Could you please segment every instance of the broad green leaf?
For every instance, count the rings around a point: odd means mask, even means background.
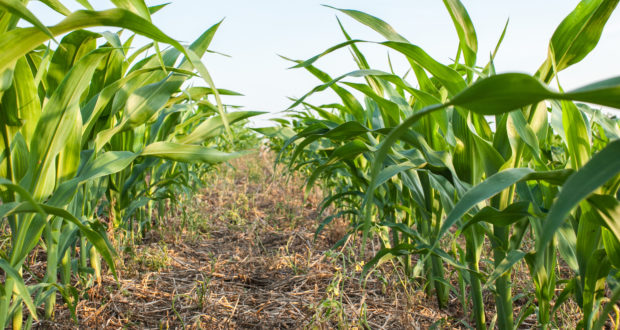
[[[576,170],[582,167],[588,160],[590,156],[590,139],[587,131],[586,124],[582,115],[574,103],[566,101],[562,101],[562,117],[564,132],[567,139],[568,151],[569,151],[567,156],[571,158],[571,165]]]
[[[327,7],[335,9],[340,11],[348,15],[356,20],[361,23],[371,28],[383,36],[387,39],[391,41],[403,42],[408,43],[406,39],[397,33],[392,26],[382,20],[378,18],[357,10],[341,9],[325,5]]]
[[[88,0],[76,0],[76,2],[77,2],[83,6],[84,6],[85,9],[89,10],[94,11],[94,9],[91,4],[90,4]]]
[[[97,157],[88,161],[79,171],[75,178],[60,185],[53,194],[48,202],[50,206],[62,207],[68,204],[75,194],[79,186],[85,182],[110,175],[122,171],[132,163],[138,155],[127,151],[109,151],[101,154]]]
[[[527,105],[537,103],[543,100],[555,96],[541,83],[527,74],[510,73],[492,76],[484,79],[479,80],[457,95],[452,98],[449,103],[451,105],[457,105],[468,109],[480,114],[487,115],[499,114],[520,108]]]
[[[569,92],[565,93],[561,99],[571,100],[598,104],[620,109],[620,77],[615,77],[609,79],[593,83]]]
[[[166,3],[162,4],[153,6],[149,6],[148,9],[150,14],[152,15],[156,13],[162,9],[170,4],[171,3]]]
[[[38,320],[35,306],[33,302],[29,291],[24,282],[22,278],[16,270],[4,259],[0,259],[0,266],[7,276],[5,281],[9,279],[9,278],[13,280],[14,290],[20,298],[21,298],[28,309],[32,317],[36,320]]]
[[[398,126],[391,131],[380,144],[376,153],[374,161],[372,165],[371,174],[371,180],[363,202],[364,210],[363,246],[365,245],[368,233],[370,229],[371,221],[371,209],[372,207],[370,203],[374,195],[374,191],[378,186],[378,177],[383,167],[383,163],[394,143],[409,130],[409,127],[425,116],[433,112],[441,110],[445,108],[445,105],[437,104],[422,109],[406,119]]]
[[[449,67],[442,64],[436,61],[421,48],[415,45],[407,43],[387,41],[381,44],[393,49],[408,57],[411,60],[416,63],[429,72],[444,85],[451,95],[455,95],[465,88],[466,84],[461,75]]]
[[[509,113],[510,119],[510,123],[513,125],[521,140],[527,145],[531,152],[533,157],[540,163],[543,164],[542,160],[540,158],[541,150],[540,152],[539,142],[536,135],[533,130],[528,123],[526,119],[521,111],[514,111]]]
[[[64,16],[67,16],[71,14],[71,11],[67,8],[58,0],[39,0],[50,8]]]
[[[320,166],[316,167],[307,180],[305,191],[305,196],[309,195],[314,183],[323,172],[327,170],[331,166],[341,164],[347,160],[353,160],[362,153],[369,151],[369,147],[363,142],[359,140],[353,140],[333,150],[328,159],[322,162]]]
[[[121,9],[112,9],[104,11],[77,11],[68,16],[58,24],[49,28],[53,36],[57,36],[75,30],[89,27],[100,26],[112,26],[129,29],[148,38],[158,41],[170,44],[183,53],[187,55],[186,49],[179,43],[162,32],[152,24],[146,20],[128,11]],[[4,49],[0,54],[0,72],[4,71],[13,61],[31,51],[51,38],[44,32],[34,26],[33,28],[20,28],[9,31],[0,36],[0,49]]]
[[[202,143],[207,139],[216,135],[221,134],[221,131],[224,126],[222,118],[218,116],[207,119],[194,129],[187,135],[177,138],[176,142],[183,144],[189,144]],[[233,112],[225,114],[226,120],[230,125],[238,121],[262,114],[265,112],[249,111],[240,111],[238,112]]]
[[[587,199],[588,203],[597,211],[599,216],[602,221],[601,225],[604,225],[613,235],[616,239],[620,239],[620,203],[617,199],[612,196],[606,195],[597,195],[595,194]]]
[[[122,8],[128,10],[141,17],[151,22],[150,12],[143,0],[111,0],[111,2],[115,4],[118,8]]]
[[[101,235],[84,224],[72,214],[66,210],[44,204],[39,204],[36,208],[30,203],[22,203],[15,211],[15,213],[30,213],[34,211],[38,208],[43,209],[45,213],[59,217],[60,217],[70,222],[78,227],[81,233],[82,233],[87,237],[89,242],[93,244],[101,255],[105,260],[115,278],[117,277],[114,261],[116,254],[112,247],[108,243]]]
[[[25,20],[29,22],[53,39],[52,32],[31,12],[30,12],[22,2],[17,0],[0,0],[0,7]]]
[[[20,195],[22,199],[32,204],[33,206],[36,210],[36,212],[43,214],[44,210],[43,209],[38,207],[38,205],[30,193],[25,189],[19,185],[15,184],[12,182],[4,178],[0,178],[0,185],[4,186],[16,193]]]
[[[78,113],[72,126],[69,127],[69,134],[66,139],[64,148],[59,152],[56,167],[56,185],[58,185],[73,178],[77,172],[80,163],[81,143],[82,120]]]
[[[91,101],[81,108],[82,117],[84,122],[82,135],[83,139],[82,144],[85,146],[88,141],[91,137],[91,134],[100,117],[108,105],[117,94],[130,82],[135,79],[139,79],[144,74],[151,72],[161,72],[161,68],[157,67],[154,68],[142,69],[131,72],[130,74],[107,86],[96,95],[95,95]],[[174,71],[174,68],[168,68],[168,71]],[[145,78],[148,82],[149,78]]]
[[[549,44],[549,57],[543,67],[550,67],[552,62],[555,62],[558,72],[582,60],[597,44],[607,21],[619,2],[618,0],[582,0],[577,6],[561,23],[554,32]],[[549,74],[540,78],[549,83],[550,75]]]
[[[478,45],[477,44],[477,36],[472,22],[465,8],[460,0],[443,0],[444,4],[450,14],[454,25],[460,40],[460,46],[463,52],[466,65],[473,68],[475,65]]]
[[[611,142],[603,149],[592,157],[589,162],[567,179],[556,201],[551,208],[543,226],[542,235],[537,246],[539,251],[545,249],[554,236],[556,231],[566,219],[569,213],[584,199],[605,183],[620,173],[620,140],[616,140]]]
[[[620,269],[620,242],[614,234],[604,228],[602,232],[603,244],[608,257],[614,268]]]
[[[415,45],[404,42],[386,41],[388,42],[377,43],[393,49],[399,52],[418,65],[427,70],[443,83],[452,94],[456,94],[466,86],[465,82],[459,74],[451,68],[436,61],[421,48]],[[295,68],[306,67],[311,65],[322,57],[334,51],[352,44],[367,42],[362,40],[349,40],[328,49],[322,53],[292,67]]]
[[[16,64],[14,74],[14,86],[16,94],[16,105],[19,119],[23,121],[23,125],[20,130],[25,140],[28,144],[32,141],[37,123],[41,115],[41,106],[33,75],[25,58],[20,58]]]
[[[515,168],[500,172],[491,176],[481,183],[467,192],[459,201],[448,215],[441,227],[437,236],[438,241],[447,231],[451,227],[460,219],[472,208],[478,204],[492,197],[507,188],[525,178],[535,172],[531,169],[527,168]]]
[[[486,222],[498,226],[508,226],[530,215],[528,211],[530,203],[521,201],[523,202],[518,202],[508,205],[505,209],[500,211],[492,207],[488,206],[483,208],[469,221],[461,228],[460,227],[459,232],[464,232],[470,226],[479,222]]]
[[[411,162],[403,162],[398,164],[389,166],[383,169],[379,174],[376,181],[376,185],[381,185],[394,176],[404,171],[419,167],[422,164],[415,164]]]
[[[252,130],[271,138],[278,138],[285,141],[291,138],[295,135],[295,131],[294,131],[289,127],[261,127],[259,128],[252,128]]]
[[[612,107],[620,108],[620,78],[613,78],[592,84],[567,93],[559,93],[551,91],[538,80],[526,74],[514,73],[508,73],[493,76],[479,80],[450,100],[447,105],[454,105],[463,107],[483,115],[494,115],[507,112],[548,99],[574,100],[585,102],[589,102]]]
[[[149,145],[142,151],[141,156],[151,156],[182,162],[203,162],[213,164],[230,160],[248,154],[248,152],[240,152],[228,153],[205,147],[194,145],[186,145],[168,142],[156,142]]]
[[[329,84],[329,88],[331,88],[339,96],[343,103],[343,104],[358,121],[364,121],[364,110],[362,106],[359,102],[350,92],[336,84]],[[324,83],[327,84],[334,80],[329,75],[322,71],[311,65],[305,66],[306,71],[307,70]],[[303,61],[294,60],[281,56],[282,58],[299,64]],[[302,100],[296,100],[295,103],[300,105]],[[288,108],[294,107],[293,105]]]
[[[57,88],[67,74],[76,63],[81,58],[96,48],[96,39],[100,37],[100,34],[84,30],[78,30],[70,33],[61,40],[60,44],[52,56],[46,76],[47,87],[46,87],[48,95],[51,95]]]
[[[176,92],[183,82],[182,80],[176,80],[168,78],[162,81],[144,86],[137,89],[127,98],[125,114],[121,123],[114,127],[104,131],[99,132],[95,141],[95,150],[98,151],[115,135],[126,130],[134,128],[143,124],[164,107],[174,92]]]
[[[63,81],[44,108],[31,143],[31,164],[38,164],[37,168],[33,171],[33,175],[28,184],[33,188],[35,199],[41,198],[47,194],[43,186],[38,183],[40,177],[49,171],[55,158],[64,147],[71,132],[70,128],[74,126],[79,114],[79,103],[82,92],[86,89],[94,71],[99,62],[109,50],[102,50],[93,52],[78,62]]]

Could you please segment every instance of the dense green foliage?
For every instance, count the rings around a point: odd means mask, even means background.
[[[78,295],[75,285],[88,286],[101,279],[101,257],[105,260],[111,272],[115,275],[115,251],[107,236],[109,231],[129,240],[161,222],[167,211],[166,206],[175,203],[192,192],[209,166],[238,156],[244,153],[219,151],[224,147],[230,149],[233,131],[229,125],[258,114],[254,112],[225,112],[219,94],[237,95],[227,90],[217,90],[201,60],[220,24],[215,24],[189,46],[184,46],[167,36],[151,23],[150,15],[164,6],[147,7],[142,0],[112,1],[118,8],[96,12],[87,1],[79,1],[87,10],[71,12],[58,1],[43,1],[47,6],[67,17],[61,23],[47,28],[25,7],[28,1],[0,0],[0,188],[2,228],[9,231],[10,239],[0,255],[0,266],[4,275],[0,290],[0,326],[4,328],[11,322],[14,329],[22,328],[23,312],[29,324],[37,318],[36,307],[45,305],[45,317],[52,318],[58,291],[74,314]],[[46,253],[46,276],[26,285],[21,273],[28,270],[27,257],[41,247]],[[118,32],[95,33],[82,29],[93,26],[109,26],[123,28]],[[136,33],[154,41],[137,49],[131,46]],[[207,87],[189,87],[185,82],[192,77],[201,78]],[[29,21],[34,27],[17,27],[19,20]],[[172,48],[161,50],[159,42],[169,44]]]
[[[588,103],[620,109],[620,77],[598,82],[566,93],[562,88],[556,74],[584,58],[596,46],[605,24],[619,1],[583,0],[557,28],[549,43],[548,57],[534,76],[513,73],[496,74],[493,62],[503,34],[488,64],[478,65],[476,32],[467,12],[460,0],[444,0],[459,38],[457,59],[448,65],[439,63],[380,19],[358,11],[337,9],[381,34],[387,41],[374,43],[404,56],[410,65],[408,78],[372,69],[357,45],[366,41],[352,39],[342,27],[346,41],[304,61],[295,61],[295,68],[305,68],[323,83],[294,103],[293,125],[283,127],[296,133],[281,147],[281,159],[287,161],[291,168],[309,171],[308,189],[318,182],[329,190],[320,212],[333,205],[336,212],[324,218],[317,231],[338,216],[350,219],[350,235],[360,234],[365,245],[369,238],[378,239],[382,246],[364,267],[366,275],[378,264],[395,257],[414,283],[423,278],[427,292],[436,296],[439,307],[447,307],[449,291],[454,292],[478,329],[492,328],[509,329],[518,327],[525,318],[535,312],[540,328],[553,327],[555,311],[569,298],[575,300],[582,312],[581,329],[602,328],[619,297],[620,237],[620,120]],[[359,69],[334,79],[313,65],[321,58],[348,46]],[[536,299],[531,299],[518,315],[513,314],[512,268],[525,261]],[[306,103],[306,96],[329,89],[338,95],[341,103],[316,106]],[[485,289],[495,296],[497,320],[486,319],[483,298]],[[566,264],[574,276],[560,279],[557,265]],[[491,245],[490,262],[482,259],[485,240]],[[458,286],[450,283],[448,271],[457,272]],[[350,82],[348,78],[363,78],[364,83]]]
[[[619,0],[583,0],[556,29],[549,42],[548,57],[533,76],[513,73],[496,74],[493,62],[504,32],[487,64],[479,65],[476,30],[460,0],[443,0],[459,38],[458,55],[452,64],[441,64],[380,19],[358,11],[337,9],[381,34],[387,41],[371,43],[404,56],[411,67],[405,77],[372,69],[357,45],[371,42],[352,39],[341,25],[346,41],[294,66],[306,69],[323,83],[293,104],[292,123],[280,119],[281,127],[258,129],[293,169],[308,173],[307,190],[319,182],[328,193],[319,211],[336,210],[321,221],[317,233],[337,217],[350,219],[350,235],[360,236],[363,244],[380,241],[380,248],[368,258],[363,273],[370,276],[375,265],[394,259],[415,285],[421,284],[443,309],[451,292],[457,296],[475,328],[518,328],[526,317],[535,314],[540,328],[554,327],[556,310],[570,298],[581,308],[581,329],[602,328],[620,297],[620,120],[593,105],[620,109],[620,76],[567,92],[562,89],[557,73],[581,61],[596,46],[607,21]],[[58,293],[74,314],[80,289],[102,281],[101,258],[115,276],[115,251],[109,235],[131,247],[134,237],[162,224],[172,205],[195,192],[209,166],[244,154],[232,151],[232,145],[246,150],[257,138],[241,125],[259,112],[244,111],[226,112],[220,95],[238,95],[216,87],[201,60],[220,24],[213,25],[190,45],[181,45],[151,24],[151,16],[166,5],[147,7],[143,0],[111,0],[115,8],[97,12],[87,0],[76,1],[86,9],[72,12],[57,0],[40,1],[66,18],[55,26],[47,26],[28,10],[28,0],[0,0],[0,219],[6,242],[0,251],[0,326],[19,329],[38,318],[37,309],[44,306],[46,318],[52,318]],[[341,48],[349,48],[359,69],[334,79],[313,64]],[[512,270],[526,263],[534,297],[515,315]],[[315,106],[306,102],[307,96],[329,89],[339,95],[340,103]],[[29,270],[30,258],[40,250],[46,259],[46,274],[41,279]],[[488,291],[495,297],[496,319],[487,319],[483,296]],[[118,27],[119,32],[93,32],[84,29],[97,26]],[[134,49],[135,34],[153,42]],[[559,266],[570,269],[572,277],[561,277]],[[205,88],[186,82],[204,81]]]

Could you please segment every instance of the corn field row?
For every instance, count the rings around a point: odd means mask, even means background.
[[[412,286],[420,285],[445,309],[450,295],[457,295],[471,327],[513,329],[534,314],[539,328],[556,328],[555,313],[566,301],[575,301],[581,312],[580,329],[618,328],[620,289],[620,121],[615,115],[620,107],[620,78],[616,77],[565,92],[557,73],[580,62],[596,45],[619,0],[582,0],[557,28],[549,41],[548,56],[534,75],[495,72],[494,61],[507,29],[503,31],[490,58],[478,55],[477,33],[464,5],[458,0],[443,0],[459,39],[456,58],[449,64],[440,63],[378,18],[356,10],[334,9],[375,30],[386,41],[376,42],[354,39],[340,26],[346,40],[305,61],[290,60],[322,82],[292,105],[290,115],[277,126],[259,129],[290,169],[308,173],[307,190],[318,184],[327,194],[320,207],[321,214],[329,210],[318,226],[317,233],[338,217],[350,222],[347,237],[360,237],[362,246],[379,241],[380,248],[367,257],[362,277],[373,276],[374,267],[391,259],[405,271]],[[0,249],[0,327],[28,328],[41,317],[53,318],[58,293],[76,318],[75,311],[80,289],[102,281],[102,259],[115,277],[116,254],[111,238],[133,242],[134,235],[143,235],[153,227],[165,226],[166,215],[182,198],[188,198],[202,185],[201,178],[214,165],[247,153],[233,150],[240,140],[237,128],[261,111],[227,111],[221,96],[236,96],[235,92],[217,88],[202,60],[220,24],[213,25],[190,45],[182,45],[154,26],[150,17],[166,5],[147,6],[143,0],[112,0],[113,9],[97,10],[86,0],[76,1],[85,9],[72,12],[59,0],[40,0],[44,5],[64,16],[62,22],[48,27],[27,8],[28,0],[0,0],[0,216],[5,245]],[[411,67],[404,76],[372,69],[359,47],[362,43],[384,48],[405,58]],[[349,49],[359,70],[334,78],[314,65],[340,49]],[[512,270],[519,264],[526,264],[534,295],[516,315]],[[306,97],[330,89],[341,99],[336,104],[311,105]],[[39,250],[46,259],[45,276],[38,278],[29,269],[29,259]],[[484,297],[488,292],[494,296],[495,316],[487,319]],[[93,32],[86,29],[101,26],[120,28],[119,32]],[[151,42],[135,47],[135,36],[145,37]],[[569,278],[560,274],[560,267],[571,269]]]
[[[274,131],[289,137],[279,148],[281,162],[287,163],[290,169],[308,173],[307,190],[318,184],[328,193],[321,206],[321,212],[332,206],[337,212],[324,216],[317,233],[337,217],[349,219],[349,235],[360,236],[364,247],[371,240],[380,242],[380,247],[364,266],[364,276],[371,276],[375,266],[392,259],[404,269],[412,284],[423,281],[422,288],[435,297],[439,308],[447,308],[449,295],[456,294],[472,328],[519,329],[527,317],[534,315],[540,329],[555,328],[554,314],[569,299],[576,302],[581,312],[580,329],[618,328],[618,302],[620,298],[620,139],[620,122],[611,108],[620,109],[620,78],[616,77],[564,92],[557,73],[581,61],[597,44],[606,22],[619,1],[582,0],[557,28],[549,41],[548,56],[534,75],[495,72],[494,60],[505,34],[505,28],[490,57],[478,56],[476,31],[464,5],[458,0],[443,0],[459,38],[458,53],[453,63],[441,64],[379,18],[354,10],[335,9],[378,32],[386,41],[372,43],[405,57],[411,67],[404,76],[372,69],[357,45],[370,42],[351,38],[341,24],[344,41],[305,61],[291,60],[296,68],[304,68],[322,83],[291,105],[290,123]],[[315,66],[323,57],[347,47],[359,69],[335,78]],[[520,263],[526,263],[533,289],[525,305],[516,315],[512,271]],[[325,90],[331,90],[341,99],[336,104],[312,105],[305,98]],[[488,319],[482,293],[491,292],[494,298],[495,317]],[[565,265],[572,271],[569,277],[560,277],[559,268]],[[449,281],[455,271],[459,280]]]
[[[59,24],[47,27],[26,8],[28,1],[0,0],[0,142],[0,217],[9,239],[0,256],[3,282],[0,286],[0,327],[27,328],[38,318],[37,307],[44,305],[46,318],[52,318],[58,292],[74,314],[78,296],[75,281],[86,287],[101,281],[101,262],[102,258],[115,278],[115,251],[106,233],[110,230],[132,239],[134,234],[161,225],[170,206],[198,188],[201,175],[212,165],[244,154],[230,151],[233,140],[231,125],[260,113],[256,112],[226,113],[219,95],[237,95],[232,91],[216,89],[201,59],[220,24],[214,24],[190,45],[182,45],[169,37],[151,23],[151,15],[166,6],[147,7],[143,1],[112,1],[116,8],[96,11],[87,0],[78,1],[85,9],[71,12],[59,1],[40,1],[65,17]],[[26,260],[36,249],[44,249],[46,258],[46,275],[27,286],[22,275],[29,271]],[[96,33],[84,29],[97,26],[118,27],[121,31]],[[138,34],[152,41],[136,49],[132,43]],[[201,79],[205,87],[185,83],[192,78]],[[33,27],[18,27],[19,20],[29,22]]]

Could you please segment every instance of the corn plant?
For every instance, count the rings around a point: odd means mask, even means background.
[[[516,328],[530,313],[536,313],[539,327],[552,327],[554,311],[571,296],[582,311],[581,328],[601,328],[620,295],[617,278],[619,161],[618,120],[583,103],[619,108],[619,77],[597,82],[569,92],[564,91],[557,76],[559,72],[579,62],[596,46],[605,24],[619,1],[584,0],[562,21],[549,41],[548,57],[534,76],[512,73],[496,74],[493,62],[504,36],[504,30],[488,62],[478,66],[476,32],[464,6],[457,0],[444,0],[460,41],[455,61],[447,65],[441,64],[378,18],[355,10],[338,10],[375,30],[388,41],[373,43],[404,56],[410,65],[409,75],[402,77],[392,72],[374,71],[356,45],[369,41],[352,39],[341,25],[346,41],[294,66],[306,69],[323,83],[295,102],[292,107],[304,106],[296,117],[297,133],[284,147],[294,146],[288,160],[292,169],[309,168],[308,188],[323,177],[333,188],[323,203],[341,206],[335,216],[348,215],[351,219],[351,234],[361,233],[364,248],[370,236],[378,238],[381,246],[365,267],[365,272],[389,258],[397,257],[411,279],[426,279],[426,292],[435,295],[439,306],[445,308],[450,289],[458,294],[464,308],[468,310],[467,287],[472,298],[471,318],[479,330],[489,325],[485,317],[483,291],[488,290],[494,294],[498,328]],[[537,297],[515,320],[511,274],[514,265],[526,261]],[[314,65],[321,58],[347,46],[360,69],[333,79]],[[330,88],[339,96],[341,103],[313,106],[305,101],[308,96]],[[558,254],[574,273],[575,278],[557,280]],[[490,241],[493,265],[483,270],[481,257],[485,239]],[[447,278],[448,269],[456,271],[460,280],[457,288]],[[534,240],[534,248],[527,250],[524,241],[529,236]],[[361,102],[348,89],[354,90],[365,97]],[[365,83],[349,82],[347,78],[363,78]],[[463,247],[455,242],[461,235],[466,242]],[[332,220],[331,216],[325,218],[319,229]],[[560,284],[565,288],[556,296],[556,290]]]
[[[223,134],[228,145],[231,141],[229,125],[259,113],[254,112],[225,112],[219,95],[235,93],[216,89],[201,59],[220,23],[214,25],[187,47],[170,38],[151,23],[151,15],[164,6],[147,7],[142,0],[112,1],[116,8],[97,12],[87,1],[79,1],[87,9],[71,12],[59,1],[43,1],[66,18],[56,25],[47,27],[26,8],[28,1],[2,0],[0,4],[0,126],[1,130],[0,169],[0,218],[9,220],[10,242],[8,250],[0,259],[0,267],[4,272],[4,281],[0,287],[0,325],[5,327],[12,321],[14,330],[23,326],[22,305],[28,308],[28,324],[38,318],[36,308],[44,303],[46,317],[52,318],[57,291],[74,313],[78,293],[72,283],[73,273],[91,284],[93,278],[101,282],[101,256],[115,277],[114,249],[99,218],[106,213],[114,230],[124,229],[133,234],[135,218],[139,221],[139,228],[151,226],[153,201],[174,200],[183,187],[193,187],[206,166],[236,157],[244,153],[218,151],[214,146],[223,142]],[[46,276],[37,283],[26,285],[21,275],[27,265],[26,258],[39,246],[46,250]],[[132,49],[134,34],[122,41],[121,36],[128,31],[154,40],[136,51]],[[125,29],[118,32],[95,33],[82,29],[94,26],[110,26]],[[187,87],[186,80],[196,76],[204,80],[208,87]],[[19,20],[28,21],[33,27],[17,27]],[[173,48],[161,50],[159,43],[169,44]]]

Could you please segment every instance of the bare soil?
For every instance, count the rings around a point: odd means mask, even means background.
[[[319,222],[317,207],[323,195],[314,190],[306,200],[303,195],[303,179],[286,175],[280,170],[273,172],[272,158],[268,153],[240,159],[229,164],[222,165],[205,179],[205,187],[190,200],[180,202],[181,207],[171,210],[166,222],[133,244],[117,242],[120,257],[117,267],[119,275],[118,282],[109,274],[105,275],[102,283],[81,292],[82,297],[77,306],[78,324],[73,320],[68,309],[59,304],[53,321],[45,320],[33,323],[35,328],[48,329],[86,328],[91,329],[306,329],[357,328],[390,329],[463,328],[466,323],[457,297],[452,293],[449,308],[439,311],[434,300],[423,293],[423,289],[404,284],[404,275],[389,261],[362,281],[360,276],[363,263],[359,257],[359,244],[351,239],[342,248],[330,249],[346,234],[347,224],[340,220],[331,224],[315,238],[315,231]]]

